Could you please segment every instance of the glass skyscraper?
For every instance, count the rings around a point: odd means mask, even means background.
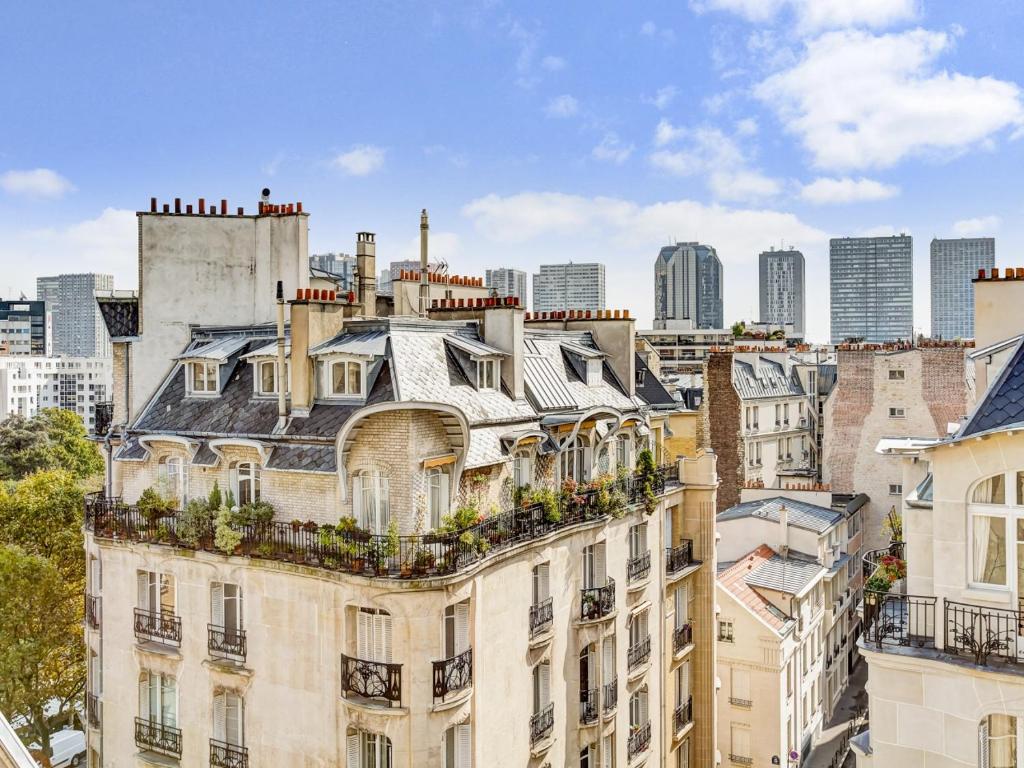
[[[995,263],[995,250],[994,237],[947,239],[932,239],[930,249],[931,335],[938,339],[974,338],[974,297],[972,279],[977,276],[979,269],[991,270]]]
[[[856,338],[873,343],[913,339],[912,237],[902,234],[897,236],[831,239],[830,247],[831,343],[840,343],[849,338]]]
[[[659,329],[682,326],[684,321],[689,321],[692,328],[709,329],[722,328],[724,323],[723,292],[723,274],[722,265],[713,247],[693,242],[678,242],[661,249],[655,263],[655,305],[654,328]]]
[[[794,335],[803,336],[805,329],[805,260],[803,254],[796,250],[772,250],[759,254],[759,322],[777,325],[793,324]]]

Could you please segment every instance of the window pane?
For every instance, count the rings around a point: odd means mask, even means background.
[[[276,391],[275,382],[275,363],[266,362],[261,365],[261,392],[268,393]]]
[[[345,363],[334,363],[332,366],[332,394],[337,395],[342,395],[346,393],[345,367]]]
[[[976,503],[1005,504],[1005,488],[1004,475],[996,475],[987,479],[978,485],[975,489],[971,500]]]
[[[975,515],[973,519],[974,563],[974,580],[982,583],[1000,585],[1006,585],[1006,519],[984,515]]]
[[[348,365],[348,394],[358,395],[362,393],[362,385],[361,364],[350,362]]]

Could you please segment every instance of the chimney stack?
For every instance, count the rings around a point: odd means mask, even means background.
[[[375,234],[368,232],[357,232],[356,255],[357,288],[358,299],[362,306],[362,314],[367,317],[376,317],[376,277],[375,254]]]
[[[789,551],[788,538],[788,530],[789,514],[786,505],[782,504],[779,511],[779,523],[780,527],[779,552],[783,558],[788,558]]]
[[[426,318],[428,314],[429,304],[428,259],[428,241],[429,227],[427,210],[422,208],[420,227],[420,276],[419,299],[419,313],[420,317]]]

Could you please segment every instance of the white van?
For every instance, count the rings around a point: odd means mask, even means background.
[[[51,735],[50,740],[50,759],[52,768],[64,768],[84,765],[86,756],[86,745],[84,732],[75,730],[63,730]],[[29,748],[37,753],[40,749],[39,744],[34,744]]]

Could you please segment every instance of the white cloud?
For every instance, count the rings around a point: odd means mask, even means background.
[[[678,94],[678,88],[674,86],[670,85],[658,89],[653,97],[642,97],[642,102],[653,106],[659,110],[664,110],[669,106]]]
[[[691,0],[691,8],[697,12],[720,11],[731,12],[751,22],[762,23],[772,20],[783,8],[788,7],[794,15],[798,31],[809,32],[848,27],[866,27],[878,29],[917,18],[920,12],[918,0]]]
[[[664,28],[660,27],[652,21],[648,20],[643,23],[640,28],[640,34],[653,39],[657,39],[666,44],[672,44],[675,40],[675,32],[670,28]]]
[[[1001,220],[998,216],[992,215],[966,219],[956,221],[953,225],[953,229],[955,233],[962,237],[992,235],[999,227]]]
[[[899,187],[863,177],[856,179],[848,177],[838,178],[826,178],[822,177],[802,186],[799,197],[813,204],[835,204],[889,199],[899,194]]]
[[[566,64],[565,60],[559,56],[547,55],[542,59],[541,64],[542,68],[551,72],[559,71],[565,68]]]
[[[601,141],[592,151],[592,156],[599,160],[613,163],[619,165],[623,164],[630,156],[634,150],[634,144],[624,145],[615,132],[610,132],[605,134]]]
[[[550,99],[544,111],[548,117],[559,118],[567,118],[577,114],[579,106],[577,101],[572,95],[564,94]]]
[[[661,147],[674,142],[684,137],[687,132],[684,128],[673,126],[668,119],[664,118],[659,121],[656,127],[654,140],[655,146]]]
[[[740,119],[736,124],[736,131],[737,135],[746,137],[756,135],[759,129],[758,122],[753,118]]]
[[[452,265],[452,271],[460,273],[458,265],[462,256],[462,241],[460,235],[456,233],[431,230],[429,234],[429,260],[443,262]],[[420,260],[420,238],[418,234],[414,237],[409,239],[398,248],[394,260]]]
[[[755,171],[742,170],[740,171],[720,171],[712,173],[709,182],[710,188],[716,199],[737,202],[752,202],[777,195],[781,190],[781,186],[778,181]]]
[[[53,170],[42,168],[28,170],[13,170],[0,174],[0,188],[11,195],[33,198],[59,199],[66,194],[75,190],[74,185],[67,179]]]
[[[946,157],[982,144],[1007,127],[1024,126],[1024,109],[1019,88],[1015,83],[936,70],[935,60],[953,46],[953,37],[944,33],[916,29],[901,33],[877,36],[860,31],[829,32],[807,43],[801,60],[795,66],[772,75],[755,87],[755,95],[776,112],[788,131],[798,136],[818,167],[834,169],[882,168],[891,166],[908,156],[929,153]]]
[[[352,176],[365,176],[373,173],[381,168],[385,162],[386,149],[371,145],[360,145],[353,147],[350,151],[337,155],[332,161],[332,165]]]

